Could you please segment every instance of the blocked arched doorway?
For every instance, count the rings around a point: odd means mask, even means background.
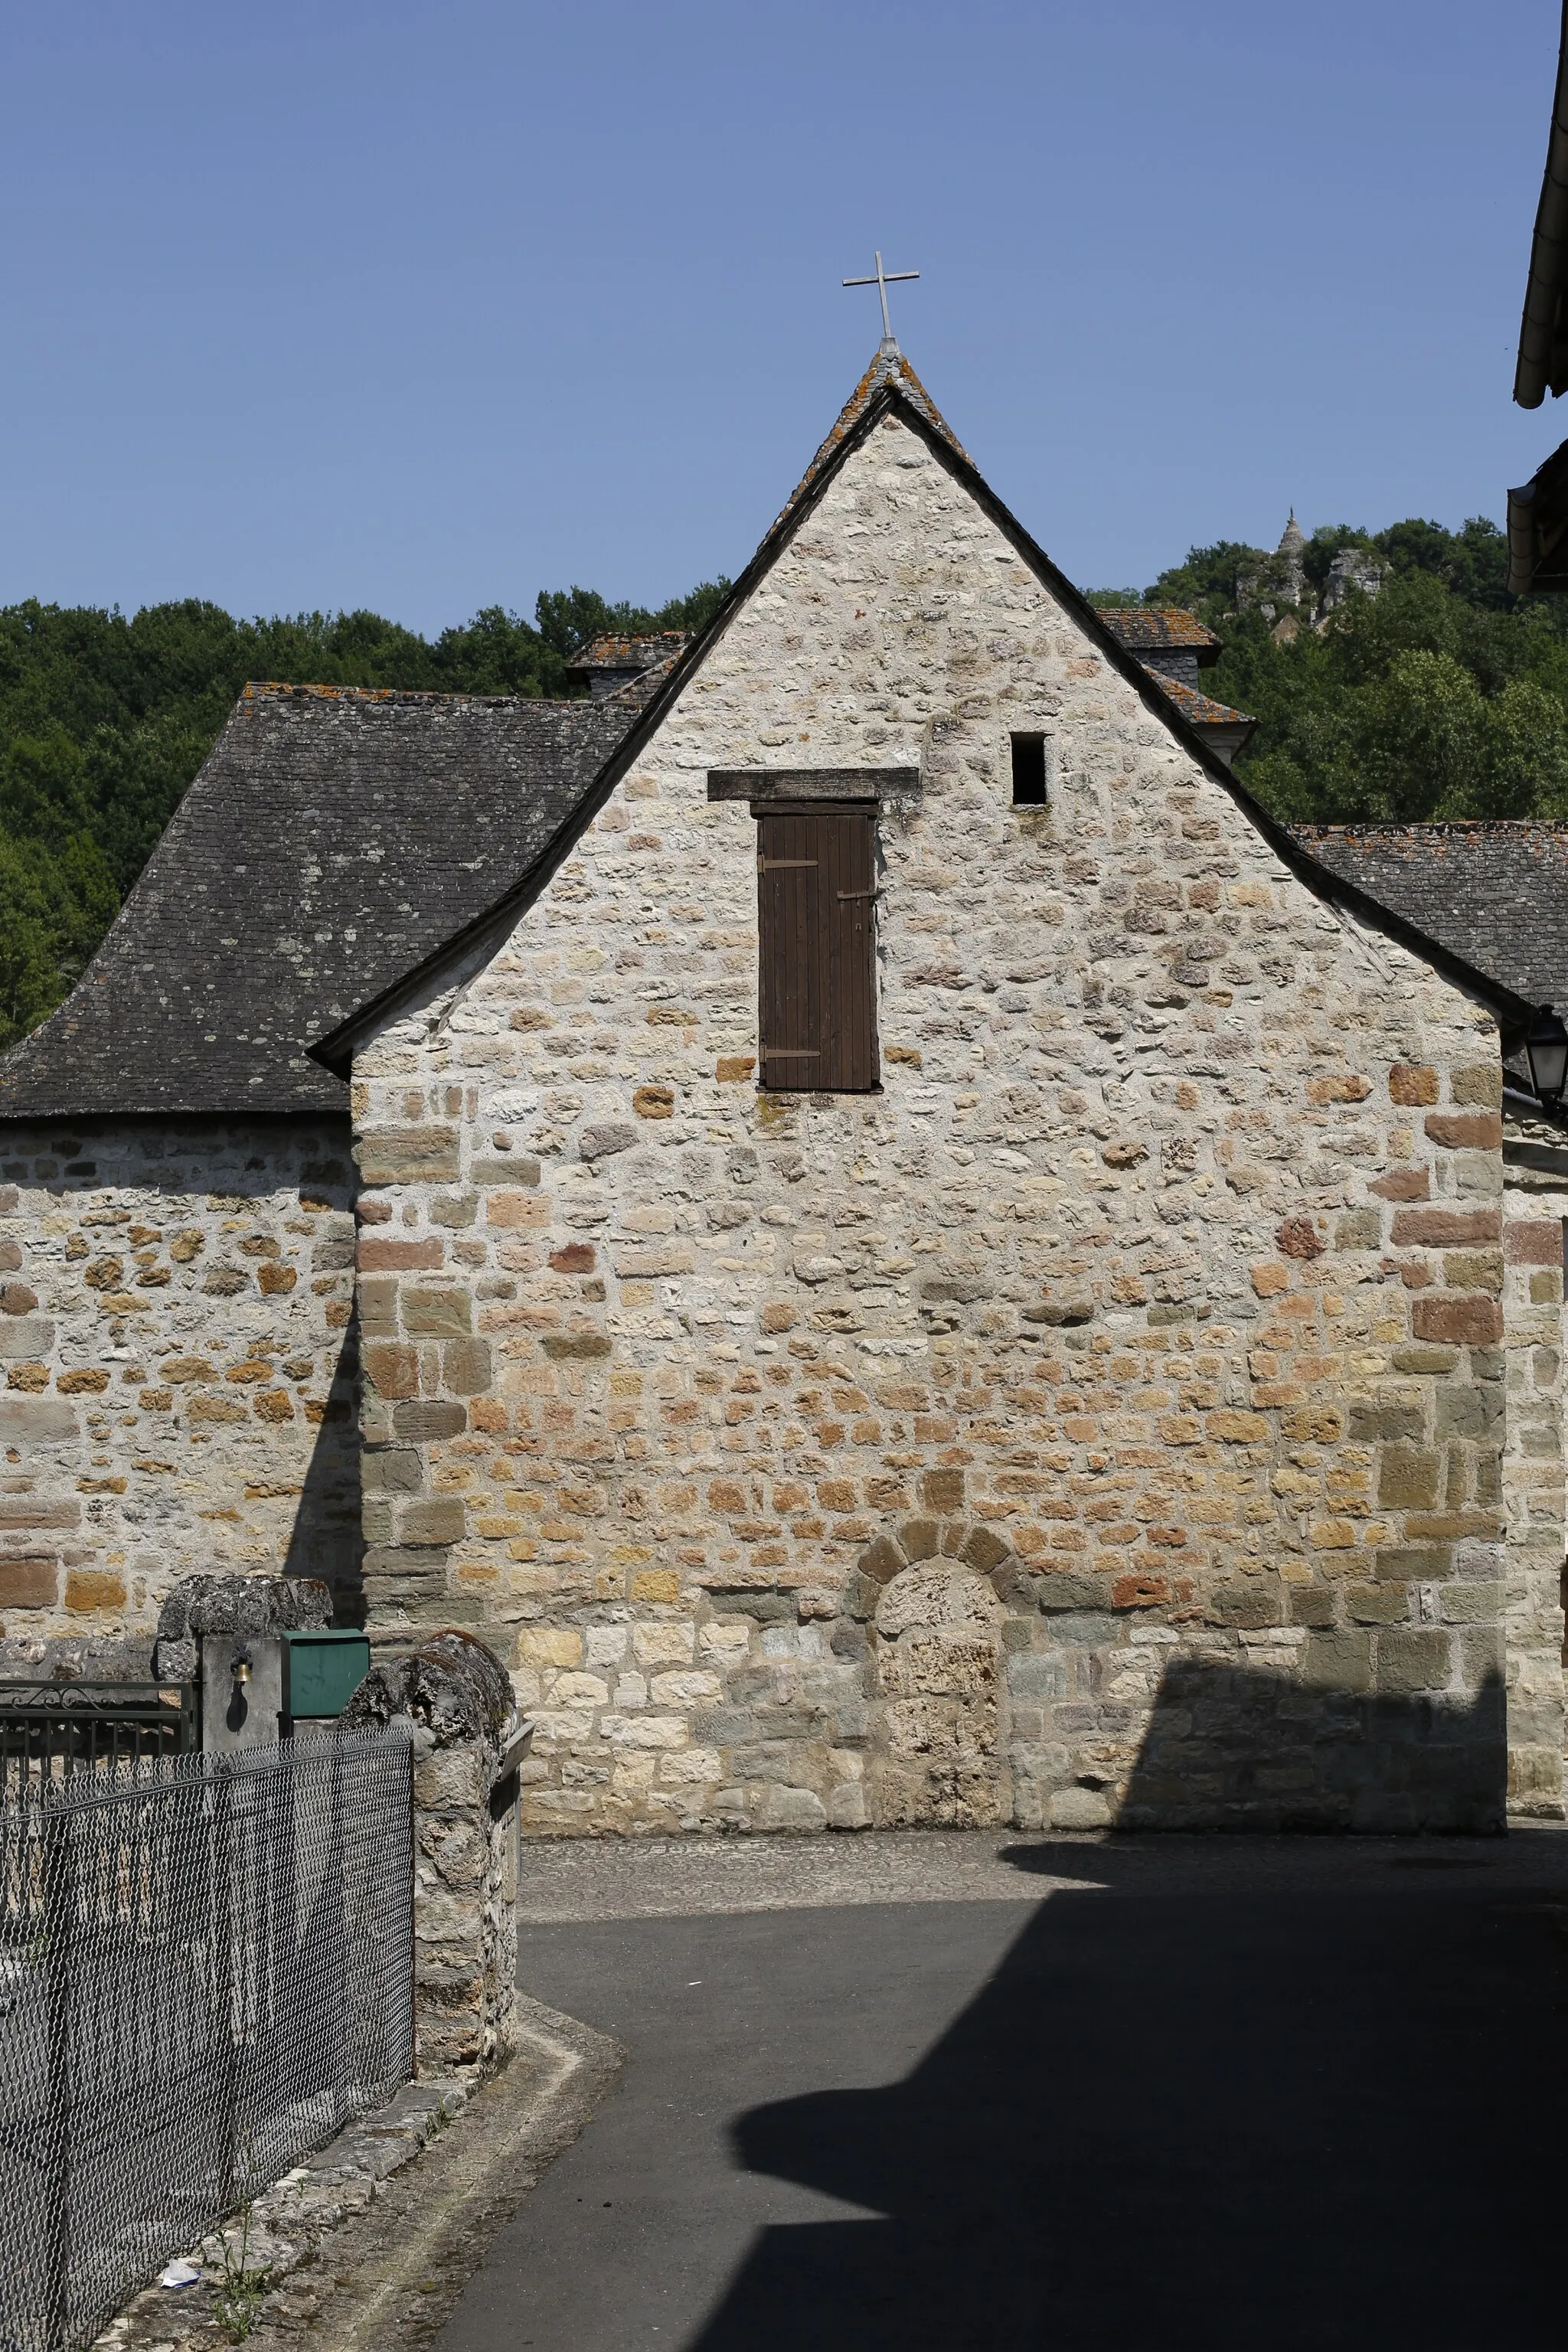
[[[878,1538],[858,1563],[870,1588],[881,1587],[868,1613],[873,1685],[866,1780],[869,1816],[874,1826],[985,1827],[1005,1823],[1013,1814],[1004,1629],[1009,1612],[1002,1596],[1016,1570],[1011,1554],[993,1531],[978,1524],[916,1522]]]

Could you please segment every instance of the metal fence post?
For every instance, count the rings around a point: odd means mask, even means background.
[[[212,1875],[214,2011],[220,2096],[217,2154],[219,2168],[215,2183],[217,2210],[226,2210],[232,2193],[237,2151],[237,2038],[234,1940],[232,1785],[226,1759],[214,1758],[212,1785]]]
[[[48,2188],[46,2317],[50,2352],[68,2342],[70,2310],[72,2125],[72,1968],[76,1901],[72,1816],[67,1810],[50,1805],[43,1821],[47,1994],[47,2176]]]

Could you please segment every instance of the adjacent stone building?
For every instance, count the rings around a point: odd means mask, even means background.
[[[310,1039],[487,903],[517,872],[625,730],[636,700],[571,703],[249,687],[89,969],[67,1003],[0,1065],[0,1674],[58,1656],[146,1668],[147,1636],[164,1591],[182,1573],[252,1569],[325,1577],[347,1621],[363,1612],[352,1139],[346,1089],[308,1056]]]
[[[1519,985],[1266,818],[1141,659],[1079,596],[975,472],[894,344],[886,344],[721,613],[698,639],[594,702],[561,707],[340,696],[317,703],[252,694],[283,777],[308,737],[358,781],[308,835],[331,942],[347,933],[338,878],[370,866],[396,937],[328,953],[276,1034],[347,1084],[359,1234],[356,1291],[364,1608],[388,1649],[458,1622],[496,1646],[536,1727],[523,1812],[540,1832],[956,1822],[1448,1829],[1500,1823],[1509,1772],[1522,1811],[1562,1811],[1560,1227],[1568,1191],[1505,1196],[1503,1065],[1531,1010]],[[81,1511],[37,1549],[124,1578],[153,1496],[180,1496],[179,1541],[237,1525],[257,1560],[284,1528],[244,1516],[263,1458],[310,1482],[277,1290],[244,1289],[245,1327],[174,1262],[174,1194],[147,1249],[171,1307],[140,1312],[130,1239],[108,1307],[68,1254],[87,1214],[140,1214],[81,1118],[58,1148],[25,1097],[47,1081],[68,1110],[71,1005],[22,1051],[13,1243],[38,1306],[33,1391],[8,1391],[17,1512]],[[282,1203],[269,1223],[214,1185],[198,1264],[298,1269],[298,1312],[318,1216],[280,1138],[250,1174]],[[285,925],[299,796],[279,816],[259,970],[316,968],[309,925]],[[142,1414],[120,1398],[156,1381],[177,1420],[171,1487],[149,1486]],[[65,1382],[132,1345],[145,1377],[78,1402]],[[67,1621],[40,1601],[4,1607],[6,1635],[40,1644]],[[150,1563],[102,1619],[134,1633],[158,1582]],[[491,746],[560,735],[503,776]],[[1531,1103],[1528,1148],[1552,1157],[1556,1127]],[[207,1439],[194,1399],[241,1404]],[[155,889],[180,894],[177,826]],[[123,1482],[100,1519],[86,1479]]]

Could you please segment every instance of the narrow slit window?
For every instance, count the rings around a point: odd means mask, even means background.
[[[873,818],[867,811],[812,810],[762,813],[758,826],[758,881],[760,931],[760,1050],[762,1084],[769,1090],[868,1091],[879,1086],[875,961],[875,837]]]
[[[1013,804],[1016,806],[1045,806],[1047,802],[1046,748],[1044,736],[1030,734],[1014,734],[1011,739]]]

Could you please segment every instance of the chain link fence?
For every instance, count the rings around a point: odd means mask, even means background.
[[[131,2291],[364,2108],[385,2100],[413,2068],[412,1751],[401,1737],[368,1733],[317,1736],[224,1756],[179,1755],[110,1765],[38,1782],[0,1809],[0,2352],[60,2352],[89,2344]]]

